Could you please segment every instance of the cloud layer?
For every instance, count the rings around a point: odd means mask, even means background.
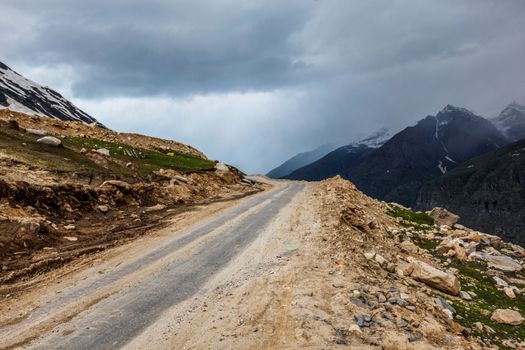
[[[512,100],[525,102],[525,2],[518,0],[411,1],[407,0],[292,0],[284,2],[253,0],[178,1],[158,0],[132,0],[71,2],[66,0],[4,0],[0,5],[3,42],[0,60],[32,79],[49,85],[63,92],[81,107],[110,127],[178,139],[201,149],[212,157],[230,162],[249,172],[265,171],[293,154],[327,142],[349,141],[383,126],[397,129],[438,110],[447,103],[465,106],[490,117]]]

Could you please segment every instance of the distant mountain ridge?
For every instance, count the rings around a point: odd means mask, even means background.
[[[281,178],[306,165],[314,162],[321,158],[332,151],[337,147],[332,144],[324,144],[316,149],[308,152],[304,152],[296,155],[285,162],[276,168],[268,172],[267,176],[274,178]]]
[[[79,121],[87,124],[98,123],[96,119],[92,117],[74,105],[59,93],[47,87],[45,87],[26,78],[17,73],[1,62],[0,63],[0,109],[8,109],[30,115],[46,116],[65,121]]]
[[[518,103],[514,102],[509,105],[501,112],[499,116],[491,120],[495,126],[499,129],[506,138],[511,142],[517,141],[525,138],[525,106],[517,104]]]
[[[298,169],[293,172],[282,177],[287,179],[296,180],[318,181],[332,177],[336,175],[344,173],[347,169],[357,163],[372,151],[385,143],[390,137],[390,133],[388,129],[384,128],[361,140],[341,147],[331,152],[317,161]]]
[[[487,120],[463,108],[448,105],[434,116],[429,116],[419,121],[416,125],[405,129],[394,136],[381,147],[373,152],[353,168],[349,169],[342,175],[352,181],[363,191],[371,196],[389,201],[393,201],[409,206],[413,204],[416,199],[418,191],[423,184],[441,175],[469,159],[497,149],[507,143],[505,137]]]

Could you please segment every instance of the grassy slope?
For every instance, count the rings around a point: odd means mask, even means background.
[[[79,174],[110,175],[125,177],[133,176],[135,171],[126,167],[125,164],[129,162],[133,164],[133,168],[137,170],[138,175],[148,175],[159,169],[173,169],[184,172],[211,170],[215,166],[214,162],[191,155],[168,150],[166,153],[134,147],[121,143],[105,141],[93,138],[66,137],[62,139],[64,147],[54,147],[37,143],[38,136],[19,131],[8,129],[0,129],[0,153],[17,161],[49,171],[60,172],[74,172]],[[79,151],[83,148],[90,150],[102,148],[108,149],[111,155],[106,166],[99,165]],[[131,150],[141,154],[141,158],[130,157],[123,152]]]

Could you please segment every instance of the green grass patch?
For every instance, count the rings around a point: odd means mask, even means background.
[[[8,129],[0,130],[0,153],[4,154],[10,158],[25,164],[54,172],[75,172],[81,174],[107,174],[109,171],[98,165],[85,156],[65,147],[57,147],[41,144],[36,142],[39,137],[35,135],[28,134],[24,132]]]
[[[157,151],[132,146],[118,142],[110,142],[92,138],[68,137],[63,141],[67,147],[71,147],[79,149],[84,148],[90,150],[94,150],[104,148],[109,150],[111,156],[124,162],[130,162],[136,165],[140,174],[148,175],[161,168],[168,169],[173,169],[185,172],[209,170],[214,169],[215,163],[211,161],[192,155],[174,151],[170,151],[173,155]],[[143,155],[139,159],[129,155],[129,151],[133,151],[138,154]]]
[[[430,216],[425,213],[419,213],[393,205],[391,205],[391,209],[388,211],[388,215],[397,218],[401,218],[405,221],[415,224],[420,225],[430,225],[430,226],[434,225],[434,220]]]
[[[440,241],[435,239],[428,239],[428,238],[415,235],[411,239],[415,245],[430,252],[431,253],[435,253],[438,245],[439,245]],[[436,254],[438,253],[434,254],[432,255],[438,255]]]

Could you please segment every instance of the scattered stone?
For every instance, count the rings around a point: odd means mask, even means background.
[[[176,181],[182,184],[187,184],[191,181],[185,177],[179,175],[175,175],[174,178]]]
[[[228,167],[225,163],[219,162],[215,165],[215,170],[219,172],[228,172],[230,171]]]
[[[100,212],[105,213],[109,212],[109,207],[106,205],[98,205],[97,208]]]
[[[463,291],[460,291],[460,295],[459,293],[460,298],[467,301],[471,301],[473,300],[471,295],[467,292]]]
[[[384,266],[387,262],[387,260],[382,256],[378,254],[376,254],[374,258],[374,259],[380,266]]]
[[[456,310],[445,300],[442,298],[438,296],[435,300],[437,305],[452,319],[454,314],[456,314]]]
[[[76,237],[68,236],[64,236],[63,238],[69,241],[73,242],[78,241],[78,238]]]
[[[497,287],[502,288],[508,287],[509,286],[507,282],[501,278],[497,276],[495,276],[493,277],[496,283]]]
[[[515,326],[519,326],[523,323],[524,319],[519,312],[513,310],[507,309],[496,309],[498,310],[494,311],[491,317],[491,320],[498,323],[503,324]]]
[[[41,143],[47,145],[54,146],[56,147],[61,145],[62,144],[61,140],[55,137],[51,136],[46,136],[37,140],[38,143]]]
[[[425,263],[412,258],[410,259],[414,269],[410,276],[415,279],[428,285],[434,288],[453,295],[458,295],[460,290],[460,283],[457,277],[453,275],[444,272],[433,267],[426,263]]]
[[[372,260],[376,256],[376,252],[374,251],[364,252],[364,257],[368,260]]]
[[[504,290],[505,294],[511,299],[515,299],[516,297],[516,296],[513,289],[510,287],[505,287]]]
[[[105,156],[110,156],[110,152],[109,150],[104,148],[100,148],[100,149],[95,150],[95,152]]]
[[[405,276],[407,277],[411,275],[414,269],[413,265],[409,263],[402,263],[398,265],[397,266],[395,270],[396,272],[399,276]]]
[[[458,239],[453,239],[451,240],[445,240],[440,243],[437,248],[437,252],[447,257],[455,257],[461,261],[467,261],[467,255],[464,248],[461,245],[461,241]]]
[[[164,210],[166,207],[166,205],[158,204],[157,205],[145,208],[144,211],[146,212],[150,212]]]
[[[426,213],[430,216],[430,217],[434,219],[435,223],[439,225],[446,225],[451,227],[452,226],[456,224],[459,220],[459,216],[454,214],[443,208],[437,207]]]
[[[29,129],[25,129],[26,133],[43,137],[43,136],[47,136],[50,134],[47,131],[39,129],[35,129],[27,128]]]
[[[356,317],[356,324],[361,328],[370,327],[372,322],[372,320],[371,316],[367,314],[363,314]]]
[[[418,248],[411,240],[407,239],[400,244],[401,248],[405,250],[406,252],[414,254],[418,252]]]
[[[376,295],[376,297],[379,303],[383,303],[387,301],[387,299],[385,295],[383,293],[379,292]]]
[[[64,226],[64,229],[69,231],[71,230],[75,230],[76,228],[76,226],[71,224]]]

